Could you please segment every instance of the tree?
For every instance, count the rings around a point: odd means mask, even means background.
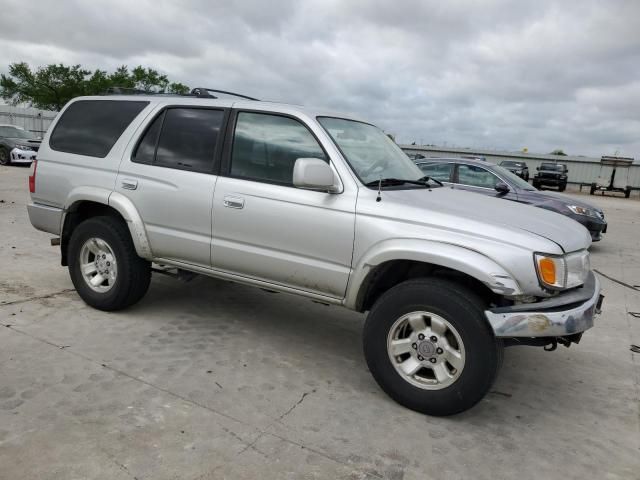
[[[556,149],[549,153],[552,155],[563,156],[567,156],[567,154],[561,149]]]
[[[8,75],[0,74],[0,96],[6,101],[14,105],[21,103],[26,103],[37,108],[48,110],[59,110],[72,98],[83,95],[97,95],[105,93],[109,88],[118,87],[135,89],[151,93],[175,93],[184,94],[189,92],[189,87],[179,82],[170,82],[167,76],[151,68],[136,67],[130,71],[127,66],[121,66],[111,73],[97,69],[93,72],[83,68],[79,65],[68,66],[61,64],[52,64],[32,70],[26,62],[10,64]]]

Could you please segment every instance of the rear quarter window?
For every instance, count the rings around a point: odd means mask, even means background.
[[[105,158],[113,146],[131,122],[149,103],[145,101],[91,100],[82,100],[74,103],[66,109],[57,123],[51,135],[49,142],[50,148],[57,151],[101,158]]]

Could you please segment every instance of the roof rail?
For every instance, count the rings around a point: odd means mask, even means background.
[[[104,95],[139,95],[154,94],[154,92],[147,92],[143,90],[129,87],[121,87],[115,86],[117,87],[110,87],[105,91]]]
[[[190,94],[202,98],[219,98],[209,92],[211,92],[224,94],[238,97],[254,101],[259,101],[259,99],[240,94],[233,92],[202,87],[197,87],[192,90]]]
[[[114,86],[116,87],[109,87],[104,93],[104,95],[146,95],[169,96],[182,96],[214,99],[219,98],[211,93],[212,92],[238,97],[254,101],[259,101],[259,99],[240,94],[233,92],[208,88],[200,87],[192,89],[190,93],[185,94],[148,91],[135,88]]]

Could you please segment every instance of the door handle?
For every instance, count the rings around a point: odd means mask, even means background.
[[[136,190],[138,185],[138,184],[137,180],[131,179],[122,179],[121,184],[122,188],[128,190]]]
[[[231,208],[242,209],[244,206],[244,199],[240,197],[228,196],[224,196],[224,198],[223,203],[225,207]]]

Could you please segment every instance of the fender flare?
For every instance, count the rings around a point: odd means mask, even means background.
[[[523,293],[522,289],[513,275],[495,261],[481,253],[463,246],[434,241],[417,239],[394,239],[377,243],[361,256],[352,272],[345,300],[345,306],[352,309],[356,308],[363,287],[367,288],[367,277],[376,267],[388,261],[401,260],[417,261],[448,268],[468,275],[481,282],[494,292],[500,295],[519,295]]]
[[[67,213],[74,211],[73,205],[83,201],[88,201],[102,204],[110,207],[117,211],[127,223],[136,252],[139,256],[151,261],[153,257],[145,227],[141,217],[131,200],[119,193],[104,188],[82,186],[72,190],[67,198],[61,219],[60,231],[62,232],[63,230]]]
[[[153,256],[144,223],[139,213],[131,201],[123,195],[117,192],[112,192],[108,199],[108,205],[112,207],[120,213],[127,223],[138,256],[148,260],[152,260]]]

